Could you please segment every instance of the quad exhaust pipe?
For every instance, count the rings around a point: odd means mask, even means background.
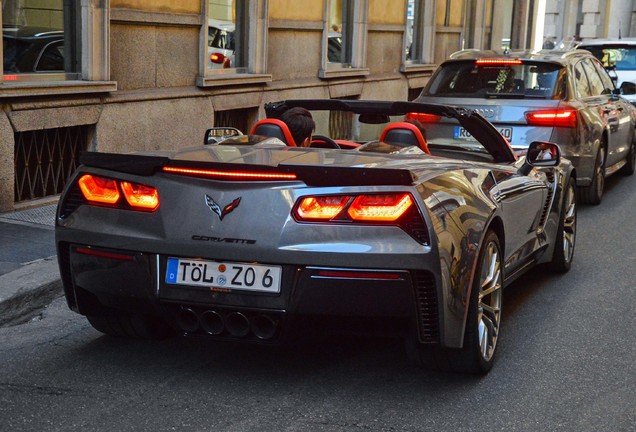
[[[216,336],[220,336],[227,334],[236,338],[244,338],[250,335],[264,341],[271,340],[276,334],[278,327],[278,320],[270,315],[264,314],[246,314],[242,312],[235,311],[224,314],[215,310],[208,310],[198,313],[191,308],[183,307],[177,313],[176,318],[176,322],[179,328],[187,333],[195,333],[200,330],[209,335]]]

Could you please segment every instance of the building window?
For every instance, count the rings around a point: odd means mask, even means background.
[[[68,86],[63,89],[64,93],[77,92],[116,91],[116,83],[105,82],[109,77],[108,52],[107,54],[108,15],[109,1],[103,1],[96,7],[93,0],[50,0],[46,2],[39,2],[23,0],[3,0],[1,6],[3,42],[1,52],[3,60],[3,66],[0,76],[0,84],[15,84],[11,87],[0,86],[0,96],[21,96],[21,92],[14,89],[32,82],[38,82],[38,92],[47,92],[46,86],[42,87],[42,82],[49,82],[53,88],[56,82],[73,80],[102,81],[101,85],[77,86],[70,90]]]
[[[414,65],[433,63],[434,21],[435,19],[433,6],[431,0],[407,0],[407,12],[406,27],[404,39],[404,51],[405,59],[404,63],[406,67]]]
[[[202,37],[205,42],[201,72],[198,82],[198,86],[213,86],[231,84],[234,80],[238,84],[271,81],[271,76],[265,74],[266,68],[267,14],[267,0],[206,0],[206,25],[202,32]]]
[[[368,0],[326,0],[325,5],[325,21],[322,69],[318,75],[322,78],[327,78],[354,75],[367,75],[369,70],[365,68],[366,58],[366,44]]]
[[[70,79],[78,79],[79,75],[77,33],[78,35],[78,3],[54,0],[44,4],[19,0],[5,0],[2,4],[3,58],[4,81],[14,81],[31,80],[45,74],[49,80]]]

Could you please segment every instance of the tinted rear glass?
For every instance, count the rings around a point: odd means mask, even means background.
[[[605,68],[614,67],[618,70],[636,70],[636,46],[632,46],[616,44],[617,45],[579,46],[580,49],[584,49],[589,51],[602,63]]]
[[[440,70],[432,79],[423,94],[432,96],[455,97],[482,97],[486,98],[499,97],[503,98],[512,97],[520,98],[525,97],[551,98],[558,97],[562,86],[562,67],[557,64],[533,62],[518,64],[499,64],[477,65],[474,60],[463,62],[454,62],[443,65]]]

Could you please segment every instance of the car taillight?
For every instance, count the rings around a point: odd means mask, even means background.
[[[315,197],[307,197],[301,200],[296,209],[297,219],[305,221],[327,221],[335,217],[340,214],[350,200],[350,196],[317,196]]]
[[[428,233],[425,222],[418,209],[412,196],[408,193],[400,192],[396,193],[361,194],[339,195],[320,195],[303,197],[299,199],[292,210],[292,216],[299,223],[330,223],[368,225],[391,225],[398,226],[422,244],[428,244]]]
[[[81,177],[78,181],[79,186],[85,198],[90,202],[95,202],[105,204],[113,204],[117,203],[120,197],[119,189],[115,180],[86,174]]]
[[[211,53],[210,55],[210,59],[212,63],[218,64],[222,64],[225,62],[226,58],[226,56],[221,53]]]
[[[441,117],[442,116],[432,114],[420,113],[413,112],[411,113],[407,113],[405,117],[406,120],[416,120],[420,122],[421,123],[436,123],[440,121]]]
[[[525,115],[528,125],[537,126],[562,127],[567,127],[574,128],[577,124],[577,110],[543,110],[541,111],[536,111],[526,112]]]
[[[392,194],[388,195],[362,195],[356,197],[348,208],[347,213],[353,220],[358,221],[393,222],[400,218],[413,203],[412,199],[409,194]]]
[[[142,184],[120,181],[114,179],[88,174],[84,174],[78,179],[78,184],[84,198],[91,203],[121,207],[127,206],[121,199],[122,193],[129,208],[148,211],[155,211],[159,206],[159,196],[156,188]]]
[[[138,184],[122,181],[121,183],[121,187],[127,202],[131,207],[151,210],[155,210],[159,205],[159,197],[156,188],[140,184]]]

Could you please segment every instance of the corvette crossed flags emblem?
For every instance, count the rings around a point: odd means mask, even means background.
[[[205,199],[207,205],[214,213],[218,215],[219,219],[222,221],[225,216],[226,215],[234,210],[239,204],[241,200],[241,197],[235,198],[232,202],[221,209],[221,206],[216,202],[210,196],[206,194]]]

